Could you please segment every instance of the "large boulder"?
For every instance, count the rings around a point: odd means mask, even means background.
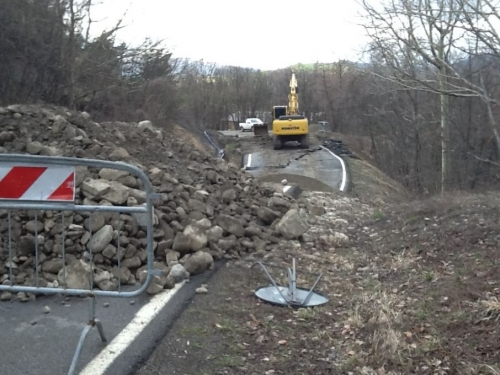
[[[295,239],[299,237],[305,233],[309,230],[310,226],[306,219],[300,215],[299,211],[295,209],[291,209],[286,213],[276,226],[276,231],[288,239]]]

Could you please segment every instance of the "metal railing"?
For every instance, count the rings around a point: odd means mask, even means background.
[[[207,131],[204,131],[204,134],[207,139],[211,145],[215,148],[220,158],[224,158],[225,154],[224,149],[219,148],[211,138]]]
[[[86,297],[90,299],[89,314],[89,321],[82,331],[70,366],[68,374],[74,374],[79,356],[87,336],[93,327],[97,327],[102,342],[107,342],[102,324],[96,317],[96,296],[124,298],[136,296],[146,291],[154,276],[161,273],[153,268],[154,253],[153,244],[153,201],[158,198],[146,174],[137,167],[125,163],[98,160],[58,157],[6,154],[0,154],[0,207],[7,221],[7,228],[0,243],[0,260],[9,259],[4,263],[8,269],[8,279],[4,276],[0,292],[25,293],[48,295],[60,295]],[[145,191],[144,203],[132,206],[97,205],[97,203],[83,205],[75,204],[75,198],[57,201],[41,198],[47,195],[47,177],[42,181],[44,186],[38,181],[40,192],[29,189],[27,184],[31,181],[35,187],[35,179],[32,175],[30,180],[24,171],[36,170],[73,169],[73,182],[75,181],[77,168],[82,166],[92,168],[104,168],[127,172],[139,178]],[[145,245],[146,257],[145,279],[141,286],[134,290],[122,291],[122,260],[126,251],[121,243],[123,233],[141,229],[146,234],[141,245]],[[108,245],[113,245],[105,261],[110,265],[114,265],[112,274],[116,277],[109,280],[111,284],[105,290],[97,289],[95,284],[96,256],[103,262],[102,248],[94,249],[99,241],[94,241],[99,224],[94,229],[93,220],[100,215],[108,227],[107,242],[112,228],[112,237]],[[79,262],[88,278],[83,284],[71,280],[71,275],[67,270],[75,262]],[[59,266],[54,268],[58,274],[52,273],[52,283],[40,276],[51,274],[42,270],[42,262],[57,259]],[[29,236],[21,236],[19,221],[27,217],[32,223]],[[49,212],[52,229],[41,227],[40,211]],[[23,284],[15,281],[19,270],[16,263],[22,263],[22,270],[28,275]],[[19,256],[21,237],[30,236],[30,245],[24,248],[23,255]],[[81,225],[72,223],[71,214],[78,215]],[[76,187],[68,185],[62,187],[73,191],[73,198]],[[46,229],[55,240],[45,239]],[[23,195],[15,190],[19,189],[32,192]],[[4,186],[7,180],[12,181],[8,186]],[[88,221],[85,226],[84,216]],[[16,172],[13,178],[13,168]],[[78,239],[79,245],[74,244]]]

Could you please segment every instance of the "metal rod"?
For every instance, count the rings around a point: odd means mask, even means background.
[[[95,298],[96,297],[92,296],[90,298],[89,319],[89,321],[93,323],[95,319],[95,311],[96,307]]]
[[[38,230],[37,226],[38,220],[38,212],[39,211],[35,210],[35,286],[38,287],[39,285],[39,273],[38,269],[39,259],[39,249]]]
[[[302,303],[305,305],[309,302],[309,300],[311,297],[313,293],[314,289],[318,283],[322,276],[322,274],[320,274],[311,288],[309,292]]]
[[[147,206],[133,206],[129,207],[117,206],[77,205],[71,203],[67,204],[61,203],[41,203],[37,201],[22,201],[4,200],[0,199],[0,208],[4,209],[27,210],[32,210],[35,204],[38,210],[70,211],[81,212],[85,211],[104,212],[134,213],[147,213]]]
[[[11,212],[12,211],[8,210],[8,231],[9,241],[8,239],[9,245],[9,278],[10,286],[11,288],[13,283],[12,270],[12,231],[11,224],[12,226],[11,219]]]
[[[82,348],[87,336],[90,331],[92,327],[89,323],[84,328],[80,336],[71,364],[70,368],[68,372],[68,375],[74,375],[76,367],[77,362],[81,353]]]
[[[292,302],[296,303],[296,273],[295,258],[293,258],[292,261]]]
[[[95,324],[97,328],[102,342],[105,343],[107,342],[107,338],[106,338],[102,324],[100,320],[96,319],[95,320]]]
[[[93,288],[93,245],[92,247],[93,225],[92,219],[93,217],[93,212],[90,212],[89,221],[89,230],[90,234],[89,245],[89,253],[90,251],[89,258],[89,263],[90,269],[89,280],[90,290],[94,289]]]
[[[118,290],[120,293],[121,289],[121,255],[120,236],[120,222],[118,222],[118,234],[117,247],[117,251],[118,271]]]
[[[62,238],[62,246],[63,266],[63,286],[65,290],[67,286],[66,283],[66,273],[65,248],[65,232],[63,229]],[[62,218],[62,227],[65,228],[65,217],[63,213]]]
[[[270,280],[281,296],[285,302],[288,302],[288,299],[284,296],[274,280],[267,270],[261,262],[257,262],[253,264],[258,264],[262,267],[264,271],[267,275]],[[251,266],[253,267],[253,265]]]

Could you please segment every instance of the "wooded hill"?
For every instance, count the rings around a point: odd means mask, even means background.
[[[477,0],[396,0],[380,11],[365,1],[366,30],[373,37],[362,64],[346,61],[293,67],[299,81],[301,110],[309,115],[312,122],[323,120],[330,122],[332,131],[363,138],[370,145],[368,151],[381,169],[416,193],[431,194],[444,190],[474,190],[495,189],[500,182],[498,125],[500,41],[492,26],[500,17],[495,3]],[[199,129],[220,129],[233,114],[240,119],[270,110],[273,105],[286,104],[291,68],[271,72],[192,61],[175,56],[159,42],[147,40],[139,47],[114,42],[119,25],[97,37],[92,37],[92,0],[3,0],[0,7],[0,105],[45,102],[89,112],[98,121],[113,120],[130,121],[151,120],[158,126],[167,128],[172,123]]]

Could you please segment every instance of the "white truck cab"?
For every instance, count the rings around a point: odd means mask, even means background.
[[[257,125],[263,125],[263,123],[260,119],[256,118],[249,118],[243,123],[239,123],[239,129],[244,132],[245,131],[252,131],[254,126]]]

